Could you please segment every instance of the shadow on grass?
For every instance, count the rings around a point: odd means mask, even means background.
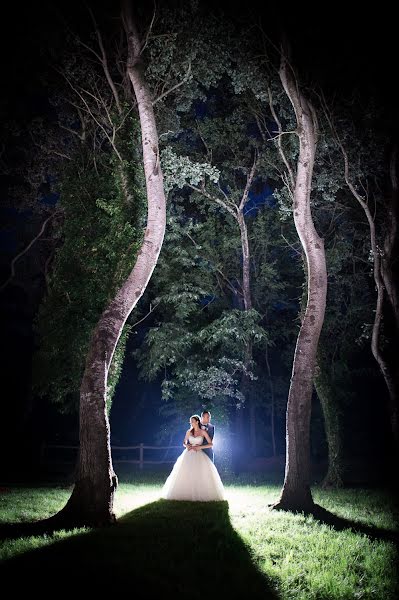
[[[57,589],[75,591],[78,584],[85,583],[90,591],[130,592],[137,598],[153,598],[163,594],[183,594],[191,599],[202,599],[210,594],[214,597],[226,596],[233,598],[251,597],[265,600],[278,598],[269,581],[259,570],[247,547],[230,524],[227,501],[206,503],[159,500],[139,508],[124,516],[112,527],[94,530],[58,541],[43,548],[32,550],[3,562],[0,566],[0,579],[4,590],[9,582],[15,592],[22,587],[31,591],[43,590],[47,588],[49,577],[57,582]]]
[[[310,513],[320,522],[331,526],[335,529],[341,531],[347,529],[349,529],[357,533],[365,534],[372,539],[392,542],[398,546],[399,544],[399,531],[395,530],[388,530],[370,526],[338,516],[315,503],[315,508]]]
[[[12,540],[25,537],[36,536],[49,535],[61,529],[74,529],[77,525],[69,527],[64,520],[64,524],[58,522],[56,518],[49,517],[51,518],[29,522],[4,523],[0,524],[0,540]]]

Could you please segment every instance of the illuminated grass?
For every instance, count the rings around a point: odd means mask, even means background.
[[[276,500],[281,487],[276,485],[226,483],[227,503],[197,503],[157,501],[165,474],[137,474],[136,482],[120,483],[114,503],[119,525],[103,530],[88,530],[62,531],[48,537],[40,536],[2,541],[0,547],[0,558],[5,566],[26,571],[44,558],[54,571],[61,562],[65,568],[77,573],[77,559],[82,573],[106,570],[118,575],[117,581],[124,585],[133,578],[145,585],[148,593],[189,593],[191,598],[202,598],[204,594],[201,584],[196,591],[192,589],[192,580],[207,572],[213,595],[226,593],[230,597],[273,598],[310,600],[395,599],[397,549],[392,542],[375,539],[348,529],[339,531],[306,515],[270,511],[267,504]],[[315,487],[313,491],[315,501],[336,515],[355,523],[375,528],[376,532],[398,529],[396,506],[387,492],[375,490],[344,490],[328,492]],[[46,517],[63,507],[72,488],[48,488],[26,489],[19,488],[0,495],[0,515],[3,522],[24,521]]]

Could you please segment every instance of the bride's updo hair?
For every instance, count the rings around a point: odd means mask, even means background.
[[[195,418],[194,419],[198,422],[198,425],[200,425],[200,416],[195,414],[190,417],[190,422],[191,424],[191,419]],[[194,432],[194,428],[193,426],[190,430],[190,434],[193,434]]]

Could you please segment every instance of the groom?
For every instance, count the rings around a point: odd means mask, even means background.
[[[201,413],[201,417],[200,428],[206,431],[213,442],[215,428],[213,424],[210,422],[211,418],[211,414],[207,409]],[[202,451],[206,453],[210,459],[214,462],[214,456],[213,447],[209,448],[206,448]],[[202,444],[208,444],[204,436]]]

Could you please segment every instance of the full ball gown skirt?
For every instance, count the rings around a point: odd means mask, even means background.
[[[172,500],[203,501],[218,501],[225,500],[224,487],[217,470],[211,459],[202,451],[188,451],[186,448],[177,459],[170,474],[167,479],[162,489],[161,497],[165,499]],[[201,445],[202,441],[202,436],[189,436],[190,443],[194,445]]]

